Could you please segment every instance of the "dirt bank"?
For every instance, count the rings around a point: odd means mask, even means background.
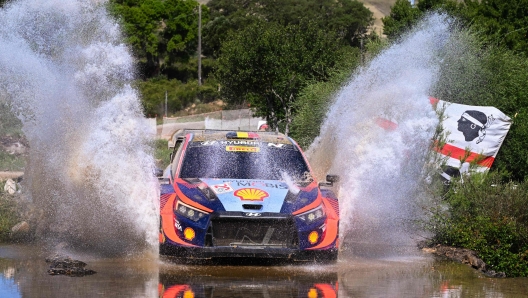
[[[488,270],[486,265],[484,261],[478,257],[478,254],[474,251],[468,249],[462,248],[458,248],[439,244],[431,245],[419,244],[419,247],[425,252],[430,253],[456,261],[468,265],[489,277],[506,277],[505,273],[501,272],[496,272],[493,270]]]

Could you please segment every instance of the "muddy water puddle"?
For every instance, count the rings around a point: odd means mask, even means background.
[[[96,274],[79,277],[48,274],[49,264],[45,262],[46,254],[41,249],[25,245],[0,246],[0,297],[216,297],[249,297],[253,298],[304,297],[507,297],[528,297],[528,278],[513,278],[499,279],[486,277],[466,266],[449,261],[436,259],[429,255],[418,252],[411,256],[378,256],[374,258],[344,256],[335,264],[256,264],[240,263],[235,266],[224,263],[178,264],[171,260],[147,255],[112,258],[99,258],[87,255],[69,255],[86,263],[88,268],[94,270]]]

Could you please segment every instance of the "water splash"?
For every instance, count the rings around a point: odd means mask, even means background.
[[[389,47],[356,73],[337,95],[322,126],[320,135],[306,152],[313,164],[317,164],[324,172],[318,174],[332,173],[342,176],[339,190],[341,214],[340,232],[345,243],[365,243],[388,246],[405,246],[414,243],[413,236],[408,224],[418,216],[415,203],[420,192],[419,186],[427,151],[439,120],[428,99],[438,80],[444,53],[448,51],[453,30],[452,21],[448,16],[439,13],[429,15],[401,40]]]
[[[105,1],[60,0],[23,0],[10,2],[0,11],[0,96],[7,98],[24,125],[23,130],[30,144],[29,160],[25,172],[26,186],[36,207],[37,237],[47,240],[66,241],[75,247],[87,248],[103,254],[117,254],[145,248],[156,247],[158,183],[153,175],[154,161],[149,144],[151,133],[143,116],[137,93],[129,84],[134,77],[133,58],[123,42],[119,26],[106,12]]]

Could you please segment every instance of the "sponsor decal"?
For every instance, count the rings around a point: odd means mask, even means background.
[[[253,217],[257,217],[261,216],[261,213],[245,213],[246,216]]]
[[[263,201],[265,197],[266,198],[270,195],[265,191],[259,189],[253,188],[244,188],[238,190],[234,192],[234,195],[238,197],[242,200],[257,201]]]
[[[269,188],[286,189],[288,188],[286,184],[274,183],[270,183],[255,181],[246,181],[242,182],[238,181],[236,183],[237,186],[242,187],[264,187]]]
[[[181,233],[182,229],[181,225],[178,220],[175,219],[174,227],[175,226]]]
[[[268,143],[268,147],[281,148],[285,145],[284,144],[280,144]]]
[[[226,151],[235,152],[260,152],[260,148],[258,147],[239,146],[226,146]]]
[[[260,146],[260,142],[259,141],[247,140],[238,140],[220,141],[213,140],[209,141],[204,141],[199,143],[199,145],[204,146],[210,146],[218,144],[228,146],[242,145],[249,146]]]
[[[200,145],[205,146],[209,146],[214,145],[218,142],[216,141],[203,141],[205,142],[201,142]]]
[[[235,190],[230,186],[231,185],[227,182],[223,184],[214,185],[212,186],[211,187],[216,194],[221,194],[231,192]]]
[[[234,140],[236,141],[221,141],[220,143],[223,145],[238,145],[255,146],[259,146],[261,142],[257,141],[237,140]]]

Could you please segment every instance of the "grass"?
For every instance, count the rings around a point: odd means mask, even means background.
[[[170,153],[173,151],[170,149],[168,149],[168,141],[163,139],[158,139],[154,141],[154,154],[156,161],[156,166],[161,169],[164,169],[169,165],[170,161]]]
[[[7,152],[0,150],[0,171],[23,171],[25,166],[25,158],[22,156],[12,155],[7,153]]]
[[[3,192],[5,182],[0,182],[0,242],[9,242],[11,234],[11,229],[19,220],[16,203],[13,196]]]

